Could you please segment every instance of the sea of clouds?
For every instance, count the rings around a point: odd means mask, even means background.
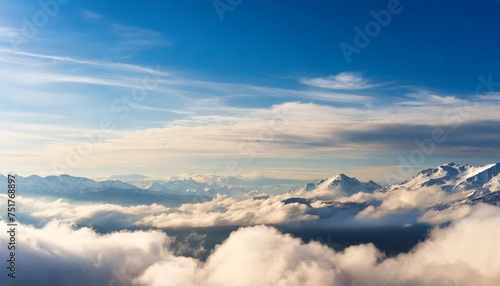
[[[338,251],[314,241],[308,243],[265,224],[310,223],[321,221],[322,217],[308,213],[306,205],[297,203],[285,204],[282,197],[276,196],[261,200],[253,199],[238,201],[222,195],[209,202],[185,205],[172,209],[159,205],[122,206],[110,204],[77,205],[65,200],[44,200],[19,197],[19,202],[26,222],[18,226],[17,279],[8,278],[6,274],[0,276],[0,285],[180,285],[210,286],[215,285],[315,285],[500,285],[500,208],[487,205],[465,206],[443,211],[423,210],[418,220],[436,224],[425,240],[416,245],[410,252],[388,258],[372,244],[357,245]],[[181,254],[196,252],[195,246],[174,244],[175,238],[154,227],[174,227],[181,226],[205,226],[232,225],[241,226],[211,252],[206,260]],[[362,219],[382,220],[386,214],[401,214],[406,210],[420,208],[417,202],[432,203],[432,196],[440,198],[439,192],[428,196],[423,193],[408,194],[403,191],[392,194],[360,194],[349,201],[372,199],[366,196],[374,196],[382,202],[356,213],[352,220]],[[92,226],[101,224],[121,230],[98,233]],[[8,230],[7,225],[2,221],[0,226],[2,234]],[[4,234],[0,239],[0,245],[7,245],[7,238]],[[131,226],[142,227],[142,230],[123,230]],[[320,210],[322,202],[317,202],[313,206]],[[444,221],[452,221],[444,226],[439,225]]]

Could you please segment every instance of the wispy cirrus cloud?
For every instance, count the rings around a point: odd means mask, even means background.
[[[118,22],[94,11],[85,9],[80,12],[85,22],[102,25],[117,39],[117,44],[116,49],[127,50],[137,50],[171,45],[171,42],[165,37],[163,33],[152,29],[142,27],[132,26]]]
[[[500,101],[500,92],[491,92],[483,95],[478,95],[477,98],[478,100],[483,101],[487,101],[496,102]]]
[[[84,162],[90,166],[110,165],[117,168],[140,168],[146,165],[157,166],[172,157],[187,163],[180,172],[205,172],[210,164],[200,165],[203,170],[191,170],[194,160],[222,160],[219,158],[248,158],[251,154],[256,160],[325,159],[340,156],[351,158],[361,152],[370,153],[411,152],[415,147],[414,140],[428,138],[434,128],[439,127],[447,131],[450,139],[441,144],[436,154],[458,154],[465,151],[469,155],[491,155],[499,150],[493,143],[498,139],[495,124],[499,121],[497,96],[493,93],[475,96],[480,101],[474,102],[470,97],[459,99],[452,95],[444,95],[420,89],[392,102],[379,103],[378,98],[365,95],[361,92],[328,90],[307,90],[251,84],[211,81],[190,77],[178,72],[119,62],[69,57],[3,49],[0,53],[0,71],[4,72],[2,98],[20,106],[18,110],[26,111],[36,106],[37,114],[58,115],[67,120],[56,120],[46,117],[35,120],[28,116],[16,121],[4,115],[0,116],[14,128],[18,126],[16,136],[36,134],[31,146],[11,146],[10,154],[46,154],[37,156],[38,164],[49,164],[55,160],[65,160],[61,150],[86,141],[76,133],[86,134],[97,126],[101,119],[110,117],[117,126],[124,122],[118,117],[124,114],[115,110],[127,110],[134,124],[107,132],[103,140],[93,145],[93,153]],[[158,87],[149,93],[144,102],[135,102],[129,98],[132,89],[143,85],[144,76],[157,75]],[[20,127],[22,123],[52,124],[60,126],[60,132],[34,132]],[[61,132],[70,124],[75,124],[76,131],[69,133]],[[136,161],[126,160],[122,155],[125,150]],[[264,169],[260,166],[247,168],[248,173]],[[272,169],[276,172],[290,167],[274,165]],[[258,106],[247,106],[248,99],[258,102]],[[457,123],[461,124],[460,132],[450,128]],[[26,158],[25,166],[34,166],[33,161]],[[447,105],[449,113],[443,114],[442,105]],[[270,135],[261,140],[263,132]],[[313,173],[301,172],[311,178]],[[25,171],[38,173],[44,170]]]
[[[115,23],[111,25],[111,30],[116,37],[118,37],[122,47],[132,49],[154,47],[171,45],[171,42],[167,40],[165,36],[160,32],[149,29],[137,27],[129,26],[122,24]]]
[[[452,105],[467,104],[468,102],[467,100],[458,98],[452,95],[441,95],[434,92],[423,89],[418,89],[405,95],[412,100],[406,100],[397,104],[400,105],[416,106],[435,105],[447,105],[451,106]]]
[[[301,78],[299,81],[304,84],[316,87],[328,89],[345,90],[359,90],[371,88],[377,86],[368,82],[360,73],[350,72],[343,72],[338,74],[325,77],[309,78]]]
[[[17,38],[19,36],[20,32],[18,29],[16,29],[9,27],[4,26],[0,26],[0,43],[4,44],[7,43],[12,43],[13,39]]]
[[[103,18],[103,15],[102,15],[90,10],[85,9],[83,10],[82,11],[82,15],[85,21],[90,22],[94,22],[99,20]]]
[[[19,63],[22,59],[26,63],[30,63],[31,61],[25,59],[30,58],[36,61],[39,60],[44,60],[51,61],[54,63],[60,62],[70,64],[90,66],[100,67],[106,69],[111,69],[121,71],[158,73],[160,71],[154,69],[138,65],[116,62],[93,60],[85,60],[69,57],[64,56],[35,53],[20,51],[9,49],[0,49],[0,54],[11,55],[13,56],[0,56],[0,61]],[[34,62],[39,65],[40,63]]]

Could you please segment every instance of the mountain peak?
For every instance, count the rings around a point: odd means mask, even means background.
[[[350,178],[350,177],[343,173],[341,173],[336,176],[334,177],[341,179],[345,179]]]
[[[358,182],[360,181],[353,177],[349,177],[349,176],[343,173],[341,173],[329,179],[326,179],[333,182],[338,181],[342,181],[354,183],[360,183]]]
[[[343,173],[341,173],[335,176],[317,181],[316,182],[307,184],[302,188],[296,191],[298,193],[310,197],[325,198],[332,199],[338,197],[345,196],[349,196],[355,193],[360,192],[373,192],[378,189],[382,188],[377,184],[372,181],[366,182],[360,182],[357,178],[351,177]]]

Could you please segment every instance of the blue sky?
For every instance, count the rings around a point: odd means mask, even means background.
[[[500,25],[497,20],[500,1],[272,1],[151,1],[146,5],[139,1],[54,1],[44,5],[12,1],[0,1],[0,117],[2,121],[0,173],[41,174],[67,173],[84,176],[101,177],[117,174],[140,173],[158,178],[189,172],[240,176],[315,179],[343,172],[362,178],[384,182],[386,177],[407,177],[420,169],[450,161],[479,164],[498,161],[500,85]],[[364,47],[356,46],[357,27],[366,34],[366,26],[374,28]],[[340,47],[343,42],[358,49],[348,60]],[[231,7],[220,16],[215,7]],[[376,23],[375,13],[388,22]]]

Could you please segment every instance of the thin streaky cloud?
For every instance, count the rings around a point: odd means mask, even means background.
[[[18,37],[20,33],[21,32],[17,29],[16,29],[9,27],[4,26],[0,26],[0,43],[4,42],[6,43],[10,43],[12,40],[13,39]]]
[[[371,88],[376,86],[375,84],[371,84],[365,79],[364,79],[360,73],[348,72],[343,72],[338,74],[325,77],[309,78],[302,78],[298,81],[303,84],[321,88],[339,90],[359,90]]]
[[[485,95],[479,95],[475,97],[480,101],[500,101],[500,92],[490,92],[492,93],[483,94]]]
[[[419,89],[405,95],[409,98],[414,99],[410,101],[404,101],[396,104],[401,105],[420,106],[431,105],[435,106],[436,105],[454,105],[463,104],[467,103],[467,100],[458,98],[452,95],[440,95],[427,90]]]
[[[50,60],[64,62],[102,67],[125,71],[142,72],[155,74],[165,76],[169,74],[165,73],[159,70],[159,66],[155,69],[131,64],[112,62],[101,61],[97,61],[81,60],[69,57],[49,55],[44,54],[34,53],[12,50],[4,49],[0,49],[0,53],[11,54],[41,59],[45,59]]]
[[[158,108],[144,105],[138,104],[130,104],[130,107],[144,110],[171,113],[187,115],[190,115],[195,114],[194,112],[181,110],[174,109],[168,108]]]
[[[248,97],[260,95],[266,95],[278,98],[290,97],[305,100],[319,100],[327,102],[354,103],[364,103],[372,101],[373,97],[354,93],[340,92],[317,91],[307,90],[301,90],[263,86],[247,84],[241,84],[217,82],[212,82],[196,80],[186,80],[183,82],[176,82],[179,84],[190,86],[197,86],[217,91],[224,92],[229,97]]]
[[[142,48],[149,47],[166,46],[171,44],[165,37],[162,33],[149,29],[129,26],[122,24],[118,24],[116,23],[111,26],[111,30],[115,36],[119,37],[124,47]]]
[[[85,21],[90,22],[94,22],[99,20],[103,18],[103,15],[97,13],[89,10],[87,10],[86,9],[82,11],[82,15],[83,15]]]
[[[23,82],[26,83],[36,84],[59,83],[77,83],[95,85],[117,87],[128,88],[132,88],[139,87],[141,84],[129,84],[124,81],[117,81],[87,76],[74,76],[65,74],[53,73],[21,73],[24,79]]]
[[[10,118],[14,117],[19,118],[36,118],[38,119],[42,117],[57,120],[63,119],[66,117],[64,116],[55,114],[39,112],[35,112],[17,111],[2,111],[1,115],[5,117],[6,118]]]

